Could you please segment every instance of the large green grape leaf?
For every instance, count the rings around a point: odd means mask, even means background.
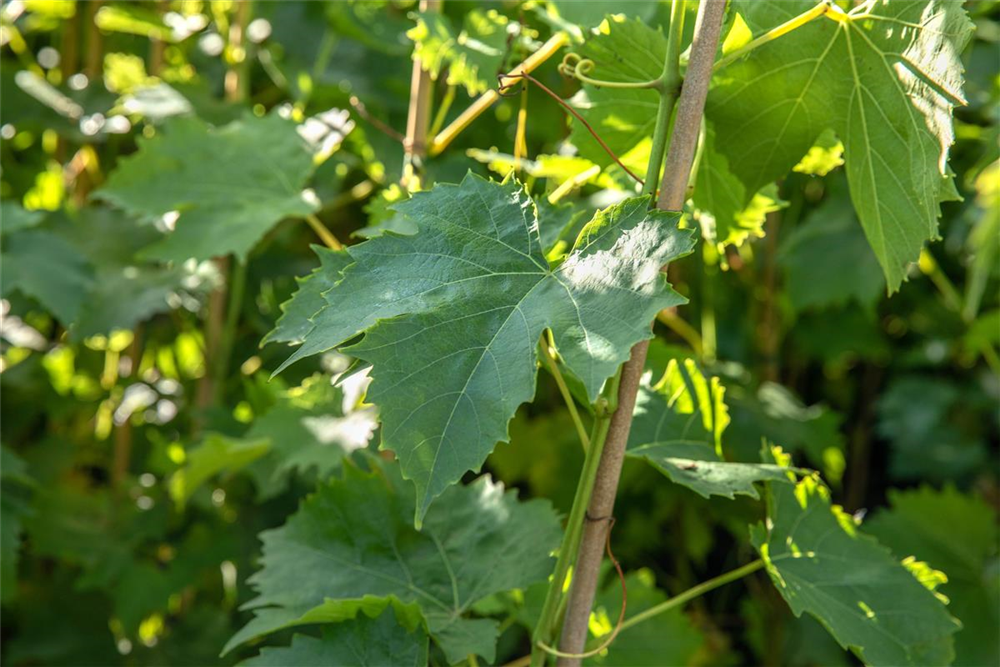
[[[303,194],[303,189],[314,168],[312,154],[296,131],[294,123],[273,114],[260,118],[249,116],[216,129],[193,117],[171,119],[153,138],[139,140],[139,152],[122,160],[105,185],[95,195],[138,216],[153,220],[173,211],[180,211],[175,229],[160,241],[145,249],[143,254],[151,258],[181,262],[189,258],[204,259],[231,253],[243,258],[263,235],[284,217],[306,215],[316,210],[318,204]]]
[[[474,9],[465,14],[462,31],[456,31],[449,18],[438,12],[422,12],[417,14],[417,26],[406,33],[414,42],[414,58],[420,58],[422,66],[435,80],[446,67],[448,72],[447,81],[448,85],[463,85],[472,97],[483,92],[496,83],[496,76],[501,71],[507,48],[508,33],[507,29],[508,19],[495,9],[482,10]]]
[[[889,490],[890,508],[877,511],[863,526],[864,531],[875,536],[899,558],[914,557],[945,573],[949,579],[938,589],[950,599],[949,611],[962,622],[963,628],[955,637],[955,665],[973,666],[1000,664],[1000,572],[998,568],[998,532],[996,511],[980,499],[960,493],[950,486],[939,492],[927,486],[907,491]]]
[[[0,225],[0,233],[7,234],[37,226],[45,217],[45,211],[27,211],[15,200],[5,199],[0,202],[0,221],[2,221],[2,225]]]
[[[533,398],[536,373],[536,346],[543,329],[550,328],[565,364],[582,382],[593,401],[606,380],[624,360],[632,344],[652,336],[649,323],[660,309],[683,302],[660,273],[660,266],[691,251],[694,241],[690,232],[677,229],[678,214],[648,210],[649,197],[632,198],[598,213],[582,231],[571,254],[555,268],[550,267],[543,254],[533,204],[520,185],[512,181],[500,184],[469,174],[460,185],[440,185],[399,204],[396,209],[417,222],[421,232],[409,237],[388,233],[347,249],[355,263],[343,271],[343,279],[324,294],[328,305],[311,318],[315,326],[302,345],[280,369],[298,359],[333,348],[365,331],[364,340],[344,351],[373,365],[369,399],[381,409],[382,447],[397,453],[405,477],[417,483],[417,522],[435,497],[469,470],[478,469],[497,442],[507,440],[507,425],[518,405]]]
[[[345,252],[333,250],[313,244],[312,248],[320,260],[320,266],[304,278],[297,278],[298,289],[287,302],[281,305],[282,315],[277,321],[274,329],[262,340],[261,345],[272,342],[300,343],[312,327],[309,318],[326,304],[322,294],[333,286],[340,278],[340,272],[350,264],[350,258]]]
[[[730,420],[724,400],[725,390],[716,376],[707,380],[693,359],[685,359],[682,364],[671,358],[662,380],[650,387],[649,376],[644,377],[636,405],[627,451],[628,456],[645,459],[676,483],[687,487],[706,498],[716,495],[732,498],[737,494],[759,497],[753,483],[764,481],[789,481],[787,468],[768,464],[728,462],[722,459],[721,436]]]
[[[785,290],[795,311],[841,305],[854,301],[862,306],[871,308],[882,292],[884,281],[877,259],[868,245],[856,220],[855,213],[844,191],[834,187],[824,202],[813,210],[801,226],[794,228],[782,241],[777,261],[785,271]]]
[[[468,619],[464,615],[475,602],[493,594],[544,580],[551,570],[550,554],[560,539],[559,520],[548,503],[536,500],[523,503],[484,476],[469,486],[450,487],[426,516],[421,532],[414,529],[410,520],[415,509],[413,497],[395,465],[379,464],[377,469],[369,474],[348,466],[342,478],[322,485],[282,527],[263,533],[263,568],[249,580],[259,595],[246,606],[255,610],[256,617],[227,644],[226,651],[245,640],[308,620],[310,611],[317,617],[337,615],[345,605],[352,608],[374,603],[364,596],[390,597],[419,606],[431,635],[453,664],[474,652],[492,662],[499,623],[491,619]]]
[[[390,611],[384,611],[374,618],[361,613],[353,620],[325,628],[320,637],[295,634],[289,647],[263,648],[258,656],[240,663],[241,667],[324,667],[337,666],[368,667],[426,667],[428,659],[428,638],[420,628],[405,628]]]
[[[680,609],[673,609],[621,632],[606,652],[587,660],[585,664],[596,665],[639,667],[661,667],[665,665],[691,665],[701,649],[705,650],[706,638]],[[589,627],[591,640],[588,645],[602,643],[613,630],[621,608],[622,587],[618,578],[612,575],[597,596]],[[636,615],[666,601],[667,595],[656,587],[653,573],[646,569],[628,573],[626,580],[628,617]]]
[[[947,665],[953,657],[953,634],[961,627],[949,614],[942,601],[875,539],[859,533],[852,518],[830,502],[829,492],[815,477],[809,476],[794,484],[769,484],[767,521],[751,527],[751,540],[764,560],[771,579],[796,616],[806,612],[820,620],[843,647],[853,649],[867,666]]]
[[[34,298],[66,326],[70,325],[81,311],[86,299],[87,292],[94,280],[93,269],[79,250],[64,239],[46,230],[28,229],[8,235],[4,241],[0,270],[3,296],[14,289]]]
[[[951,108],[961,101],[962,67],[959,56],[972,30],[961,3],[945,1],[868,0],[846,13],[832,4],[828,14],[754,50],[752,55],[721,70],[707,101],[706,114],[716,127],[718,149],[728,158],[730,167],[751,193],[789,172],[811,148],[823,131],[832,128],[844,144],[846,169],[852,199],[868,239],[883,268],[890,292],[899,289],[909,262],[915,261],[924,242],[936,236],[939,203],[955,195],[946,167],[947,151],[953,140]],[[812,1],[737,1],[733,5],[756,36],[815,5]]]

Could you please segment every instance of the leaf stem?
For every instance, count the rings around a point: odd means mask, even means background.
[[[670,120],[673,113],[679,91],[681,80],[679,60],[685,15],[684,0],[672,0],[671,13],[667,47],[663,70],[661,74],[660,100],[654,127],[654,132],[645,181],[642,192],[651,195],[655,193],[666,150]]]
[[[554,349],[548,335],[544,334],[539,344],[542,356],[556,383],[573,421],[581,444],[585,453],[590,449],[590,439],[587,433],[574,400],[570,392],[553,353]]]
[[[658,313],[657,318],[660,322],[669,328],[673,331],[689,344],[695,354],[700,358],[703,354],[703,350],[701,337],[697,331],[688,323],[679,316],[672,309],[664,309]]]
[[[228,291],[228,299],[225,322],[222,330],[218,350],[214,360],[213,400],[217,404],[221,401],[230,360],[245,289],[247,273],[247,262],[236,259],[231,265],[230,285]]]
[[[448,85],[444,95],[438,106],[433,122],[429,131],[429,135],[435,136],[440,132],[452,104],[455,98],[457,89],[456,85]]]
[[[828,0],[823,0],[815,6],[790,20],[771,29],[762,35],[730,53],[715,63],[712,72],[717,72],[755,49],[780,37],[820,17],[828,14],[831,10],[831,6]]]
[[[318,218],[315,214],[309,214],[304,217],[307,223],[328,248],[335,250],[342,250],[344,246],[327,228]]]
[[[685,604],[689,601],[719,587],[748,575],[762,568],[765,564],[762,559],[757,559],[751,563],[698,584],[687,590],[624,621],[621,627],[622,632],[634,626],[658,615]]]
[[[579,480],[554,571],[533,636],[533,645],[530,664],[534,667],[541,667],[545,659],[545,654],[537,643],[549,643],[552,639],[559,616],[558,612],[563,595],[563,589],[574,557],[578,550],[583,531],[584,521],[610,422],[610,416],[600,416],[595,422]],[[617,376],[608,382],[601,398],[605,399],[608,394],[617,390]]]

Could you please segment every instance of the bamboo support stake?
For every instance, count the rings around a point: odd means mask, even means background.
[[[498,100],[500,96],[497,90],[491,89],[484,93],[450,124],[433,138],[428,149],[429,155],[434,156],[440,153],[453,141],[455,137]],[[517,74],[525,73],[529,74],[551,57],[569,41],[569,35],[564,32],[557,32],[535,52],[521,63],[512,69],[507,78],[516,78]]]
[[[418,172],[422,167],[422,162],[428,151],[427,140],[430,123],[433,91],[433,83],[430,72],[426,71],[420,58],[414,56],[412,69],[410,94],[404,150],[404,162],[401,186],[413,192],[421,187]],[[441,0],[421,0],[419,7],[421,12],[440,12]]]
[[[597,474],[578,555],[563,628],[560,649],[563,653],[578,654],[583,650],[587,637],[589,620],[609,526],[608,518],[613,515],[614,503],[637,393],[648,349],[648,340],[633,347],[629,361],[622,367],[617,408],[612,418]],[[666,210],[681,210],[687,197],[687,186],[700,131],[702,117],[726,5],[725,0],[703,0],[698,11],[688,67],[679,99],[672,138],[667,156],[657,206]],[[560,658],[557,664],[561,667],[577,667],[580,658]]]

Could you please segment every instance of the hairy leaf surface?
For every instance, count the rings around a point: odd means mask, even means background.
[[[551,328],[561,357],[595,400],[605,379],[626,359],[630,345],[652,336],[649,323],[660,309],[683,302],[659,271],[664,264],[691,251],[694,241],[690,232],[676,228],[677,213],[648,211],[649,197],[630,199],[598,213],[582,232],[571,254],[556,269],[548,266],[539,237],[534,205],[517,182],[493,183],[470,174],[461,185],[440,185],[399,204],[396,209],[417,222],[421,232],[408,237],[389,233],[348,249],[355,263],[343,271],[343,279],[324,294],[328,305],[312,318],[314,325],[304,343],[280,369],[297,359],[333,348],[364,331],[363,341],[344,350],[373,365],[370,400],[380,407],[383,448],[397,452],[404,476],[416,482],[418,523],[432,500],[469,470],[478,469],[497,442],[507,440],[507,424],[520,404],[533,398],[536,373],[536,346],[543,330]]]
[[[915,261],[924,242],[936,236],[940,202],[954,197],[954,188],[946,168],[947,152],[953,140],[951,108],[961,102],[962,68],[959,56],[972,30],[960,2],[866,1],[847,13],[832,5],[829,13],[753,51],[751,56],[722,69],[707,102],[706,115],[715,123],[719,149],[728,157],[730,167],[751,193],[788,172],[803,158],[825,130],[832,128],[842,141],[851,196],[868,239],[883,268],[890,291],[898,290],[909,262]],[[816,5],[810,1],[738,1],[733,4],[756,37]]]

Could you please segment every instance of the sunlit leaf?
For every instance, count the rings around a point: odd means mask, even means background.
[[[417,483],[417,522],[435,497],[469,470],[477,470],[497,442],[507,440],[507,424],[518,406],[534,395],[537,343],[543,330],[551,328],[561,357],[595,399],[605,379],[624,361],[632,344],[652,336],[648,324],[659,310],[682,301],[661,276],[659,267],[691,251],[691,234],[676,227],[677,214],[648,211],[649,198],[630,199],[598,213],[581,234],[572,253],[555,270],[547,264],[538,236],[534,206],[516,181],[499,184],[470,175],[459,185],[441,185],[399,204],[397,209],[417,223],[421,231],[413,236],[385,235],[347,249],[355,263],[343,271],[343,279],[324,294],[328,305],[312,317],[314,327],[303,344],[281,368],[298,359],[334,348],[364,331],[363,341],[344,350],[373,365],[369,400],[379,406],[382,426],[382,447],[397,453],[405,477]]]
[[[885,273],[890,292],[897,290],[904,278],[907,264],[916,260],[923,243],[936,236],[940,202],[955,197],[946,167],[947,151],[953,140],[951,109],[961,102],[962,68],[959,56],[972,31],[960,3],[868,0],[847,13],[833,4],[825,15],[752,51],[752,55],[726,67],[709,95],[706,112],[716,127],[719,150],[729,158],[729,166],[751,193],[783,175],[801,161],[824,131],[832,128],[844,145],[845,167],[853,201],[869,241]],[[734,2],[755,37],[816,5],[810,0],[774,2]]]

